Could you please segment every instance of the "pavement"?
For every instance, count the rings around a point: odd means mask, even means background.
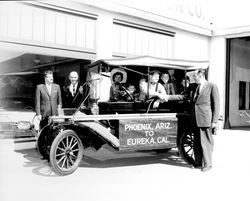
[[[180,158],[175,149],[165,153],[156,154],[156,152],[128,152],[124,153],[115,151],[110,147],[105,145],[96,152],[90,149],[84,152],[84,157],[78,169],[73,174],[66,176],[59,176],[54,174],[49,164],[46,160],[41,160],[39,155],[35,149],[35,142],[31,140],[21,143],[14,139],[0,139],[0,156],[1,160],[0,171],[0,201],[27,201],[31,200],[40,201],[65,200],[108,201],[118,200],[121,201],[128,201],[141,200],[145,201],[172,200],[176,201],[183,200],[201,201],[222,200],[229,200],[250,201],[249,187],[250,177],[250,130],[219,130],[217,135],[214,136],[215,140],[215,148],[213,156],[213,169],[207,172],[202,172],[198,169],[194,169]]]

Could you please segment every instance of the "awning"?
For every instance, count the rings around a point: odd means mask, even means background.
[[[210,66],[208,61],[196,61],[186,60],[170,59],[166,59],[148,56],[138,56],[140,57],[125,58],[117,59],[113,59],[99,60],[94,62],[86,67],[89,68],[97,65],[104,64],[111,66],[139,66],[158,67],[167,68],[185,70],[191,70],[202,69],[206,69]]]
[[[11,51],[4,49],[0,49],[0,62],[2,62],[18,57],[24,54],[26,53],[24,52],[15,51]]]

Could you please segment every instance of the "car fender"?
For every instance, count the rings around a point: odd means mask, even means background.
[[[110,131],[110,130],[101,124],[97,122],[92,121],[90,122],[82,122],[78,123],[81,124],[81,125],[86,127],[94,131],[95,132],[107,141],[113,145],[117,148],[121,147],[120,146],[120,142],[119,139],[114,136]]]

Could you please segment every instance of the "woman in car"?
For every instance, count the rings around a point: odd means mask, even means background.
[[[122,100],[124,99],[125,89],[125,85],[127,77],[127,73],[122,69],[113,69],[111,72],[111,80],[112,84],[110,88],[110,101],[117,101]]]

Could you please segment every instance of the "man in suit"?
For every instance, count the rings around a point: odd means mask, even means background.
[[[205,79],[205,73],[206,73],[204,69],[198,69],[195,74],[194,77],[196,84],[190,85],[189,92],[189,97],[191,102],[190,113],[190,117],[191,123],[194,133],[194,151],[195,159],[197,164],[203,164],[201,169],[204,173],[212,168],[212,154],[214,146],[214,142],[212,134],[212,129],[216,127],[219,115],[219,95],[217,86],[213,83],[209,82]]]
[[[78,78],[79,78],[78,74],[76,71],[72,71],[69,75],[70,84],[63,87],[63,107],[68,108],[76,108],[80,105],[83,98],[83,85],[82,85],[78,82]]]
[[[47,126],[49,116],[59,115],[58,114],[58,108],[61,108],[62,102],[60,86],[58,85],[53,83],[53,72],[49,70],[44,72],[44,76],[45,82],[44,84],[37,85],[36,92],[36,106],[35,104],[37,119],[40,120],[40,128],[43,128],[46,124]]]

